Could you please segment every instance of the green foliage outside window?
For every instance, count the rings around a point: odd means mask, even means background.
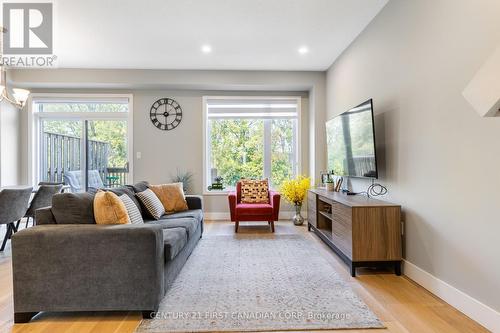
[[[265,120],[261,119],[219,119],[210,121],[211,168],[217,169],[217,175],[223,177],[225,185],[234,186],[236,182],[242,178],[250,178],[259,179],[264,178],[264,141],[265,121],[271,122],[271,171],[270,180],[272,188],[279,188],[283,181],[294,176],[294,169],[295,143],[293,139],[296,120],[282,119]]]

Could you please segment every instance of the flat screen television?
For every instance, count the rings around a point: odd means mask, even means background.
[[[354,177],[371,178],[378,178],[377,161],[376,157],[373,106],[371,99],[341,114],[326,122],[328,165],[328,170],[333,171],[335,175]]]

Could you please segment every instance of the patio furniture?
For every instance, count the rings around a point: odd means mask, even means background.
[[[25,214],[27,210],[29,200],[32,193],[32,187],[17,187],[13,188],[5,188],[0,190],[0,224],[6,224],[6,233],[1,246],[0,251],[3,251],[6,245],[8,239],[10,239],[13,233],[17,232],[17,227],[15,223],[20,221]]]
[[[73,193],[85,191],[85,185],[82,178],[82,170],[75,170],[73,171],[67,171],[64,175],[64,183],[70,186]],[[88,188],[100,189],[105,187],[98,170],[88,170]]]
[[[27,228],[29,223],[30,217],[33,221],[33,225],[37,224],[36,223],[35,218],[35,210],[46,207],[51,206],[52,200],[53,195],[61,192],[63,188],[63,184],[59,183],[55,183],[41,182],[30,203],[27,211],[24,217],[26,217],[26,223],[25,227]]]
[[[271,228],[271,231],[274,232],[274,222],[278,220],[280,201],[280,194],[272,191],[268,191],[269,203],[241,203],[241,184],[239,181],[236,186],[236,191],[229,193],[228,198],[230,210],[231,221],[235,223],[235,232],[238,233],[239,222],[244,221],[267,221]]]

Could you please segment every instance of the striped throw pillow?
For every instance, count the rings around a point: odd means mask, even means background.
[[[142,192],[136,193],[136,195],[142,203],[148,212],[154,219],[158,220],[165,212],[164,206],[152,190],[148,189]]]
[[[140,212],[136,205],[130,197],[126,194],[123,194],[119,196],[120,200],[124,203],[125,206],[130,220],[132,224],[140,224],[144,223],[144,221]]]

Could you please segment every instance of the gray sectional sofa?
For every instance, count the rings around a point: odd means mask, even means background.
[[[145,220],[145,224],[107,225],[96,225],[93,216],[93,193],[67,193],[55,195],[51,206],[37,211],[36,216],[37,226],[19,231],[12,237],[12,254],[14,297],[14,319],[16,323],[27,322],[37,313],[43,311],[142,311],[144,318],[151,318],[158,309],[159,304],[171,284],[180,271],[201,237],[203,229],[202,199],[197,196],[186,196],[189,211],[166,215],[156,221],[149,218],[133,194],[146,188],[148,183],[142,182],[131,186],[113,189],[116,194],[128,194],[139,207]]]

